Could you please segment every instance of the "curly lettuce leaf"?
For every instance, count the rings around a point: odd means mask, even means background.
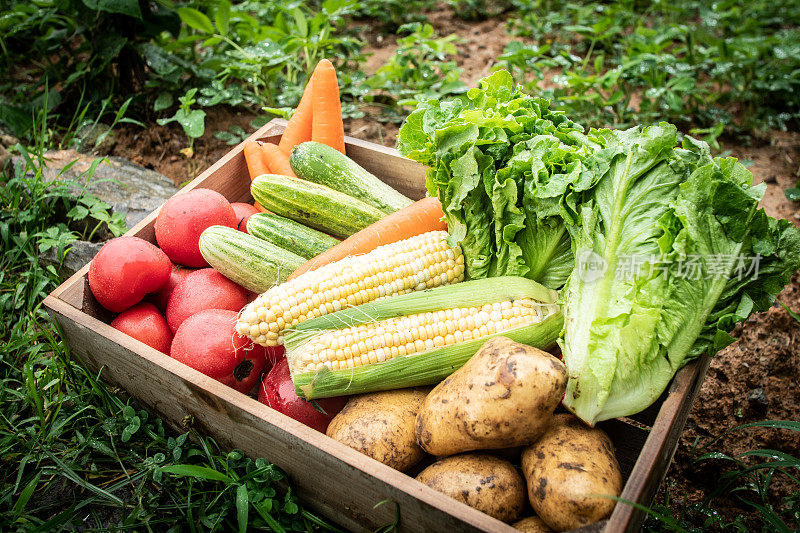
[[[545,136],[567,147],[584,143],[582,128],[561,114],[551,111],[547,101],[524,94],[514,86],[512,77],[506,71],[500,71],[480,81],[480,88],[473,88],[459,98],[444,102],[432,100],[422,104],[410,115],[400,131],[397,147],[402,154],[428,166],[427,191],[441,200],[452,244],[460,246],[465,258],[466,276],[471,279],[508,275],[524,276],[542,283],[551,288],[558,288],[564,284],[574,263],[569,235],[560,219],[544,220],[530,214],[525,195],[530,194],[532,153],[524,149],[530,139]]]

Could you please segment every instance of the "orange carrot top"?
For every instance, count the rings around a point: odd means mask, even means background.
[[[326,144],[345,154],[344,131],[336,71],[329,60],[323,59],[318,63],[313,75],[312,140]]]
[[[312,140],[313,86],[313,75],[305,89],[299,104],[295,111],[286,128],[278,145],[282,152],[289,155],[293,147],[304,142]]]

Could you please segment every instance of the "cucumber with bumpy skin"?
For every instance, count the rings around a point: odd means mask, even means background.
[[[411,200],[377,178],[338,150],[321,143],[311,141],[298,144],[290,153],[290,164],[297,177],[326,186],[358,199],[387,213],[391,213],[411,204]]]
[[[256,237],[270,242],[282,248],[289,250],[303,258],[310,259],[324,252],[339,243],[339,240],[326,234],[305,226],[290,219],[271,213],[258,213],[249,218],[247,224],[247,233]]]
[[[215,225],[204,230],[199,239],[200,252],[209,264],[229,279],[253,292],[262,293],[271,287],[285,281],[290,274],[307,260],[276,245],[235,229],[223,226]]]
[[[294,177],[271,174],[262,174],[251,183],[251,192],[256,201],[269,211],[288,218],[337,237],[346,238],[386,216],[386,213],[359,200],[325,186]]]

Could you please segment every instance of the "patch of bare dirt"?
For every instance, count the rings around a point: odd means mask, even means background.
[[[132,125],[126,125],[119,128],[118,141],[110,155],[124,157],[142,166],[156,171],[170,178],[177,186],[194,178],[218,160],[232,148],[213,136],[218,131],[228,131],[232,125],[238,125],[249,133],[254,131],[249,122],[257,115],[217,105],[217,107],[203,109],[207,112],[204,136],[194,141],[193,147],[194,153],[192,157],[185,157],[180,151],[189,146],[189,140],[184,134],[180,126],[174,123],[163,126],[151,123],[146,129]]]

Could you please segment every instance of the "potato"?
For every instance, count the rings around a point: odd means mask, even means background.
[[[426,485],[497,519],[508,522],[517,519],[525,508],[525,495],[524,480],[510,462],[491,455],[472,453],[443,458],[424,469],[416,479]]]
[[[518,530],[528,533],[550,533],[554,531],[537,516],[533,516],[524,518],[512,524],[512,527]]]
[[[615,500],[590,494],[619,496],[622,488],[622,477],[612,443],[607,435],[600,429],[588,427],[572,414],[557,414],[551,425],[538,441],[524,450],[522,456],[522,469],[527,482],[529,500],[537,515],[556,531],[570,530],[596,522],[609,516],[615,505]]]
[[[341,412],[336,415],[329,425],[326,434],[330,437],[397,470],[404,471],[419,462],[425,454],[416,442],[414,425],[417,413],[430,388],[406,389],[366,394],[351,397]]]
[[[567,379],[565,365],[548,353],[513,341],[503,336],[488,340],[465,365],[435,387],[425,400],[416,420],[416,436],[423,450],[439,457],[467,451],[505,448],[531,444],[543,433],[564,393]]]

